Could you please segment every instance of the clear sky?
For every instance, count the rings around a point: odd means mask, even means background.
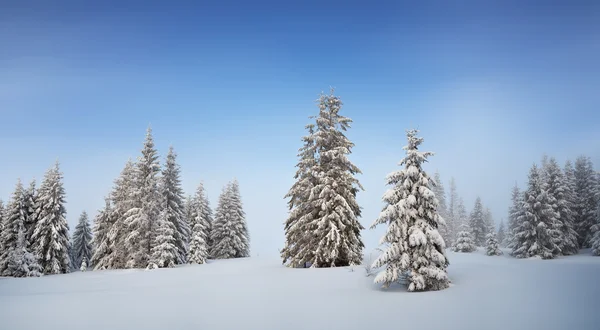
[[[523,187],[529,167],[545,153],[556,156],[560,163],[587,153],[600,168],[600,2],[594,1],[359,1],[164,1],[0,1],[0,197],[7,201],[19,176],[26,183],[34,177],[41,180],[46,169],[59,159],[64,173],[69,224],[73,228],[82,210],[95,215],[128,157],[138,157],[147,127],[151,124],[159,151],[163,157],[171,143],[179,154],[185,191],[190,194],[203,179],[214,209],[221,186],[234,177],[238,178],[252,238],[252,254],[277,255],[284,242],[283,225],[287,210],[283,197],[293,182],[297,153],[308,117],[317,113],[317,94],[333,86],[345,104],[342,113],[355,121],[348,135],[356,145],[350,159],[364,172],[359,177],[366,189],[357,198],[364,208],[362,222],[368,228],[380,212],[385,175],[398,167],[407,128],[418,127],[425,140],[422,149],[437,152],[426,168],[440,171],[446,185],[453,175],[469,209],[478,194],[493,211],[496,221],[506,217],[511,188],[516,181]],[[382,230],[366,230],[362,237],[369,248],[375,247]]]

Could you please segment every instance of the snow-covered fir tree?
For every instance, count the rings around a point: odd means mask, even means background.
[[[305,266],[314,260],[314,252],[312,247],[316,245],[316,229],[312,221],[317,216],[318,208],[313,207],[310,202],[310,195],[312,190],[316,184],[316,178],[314,174],[314,169],[316,165],[316,150],[314,132],[314,124],[310,124],[306,126],[309,134],[303,137],[304,145],[299,149],[298,156],[299,160],[296,166],[297,170],[294,177],[296,181],[285,196],[285,198],[289,198],[288,205],[290,211],[284,225],[285,237],[285,245],[281,252],[283,263],[291,267],[296,267]]]
[[[113,224],[113,209],[109,198],[105,197],[105,207],[99,211],[95,218],[95,223],[94,225],[92,242],[94,253],[92,257],[91,262],[96,270],[110,269],[112,264],[112,259],[111,242],[109,238],[109,233]]]
[[[37,221],[36,214],[36,204],[37,198],[36,181],[34,178],[31,182],[28,190],[23,190],[26,195],[25,202],[25,207],[27,211],[24,225],[25,227],[25,237],[27,249],[28,248],[32,247],[31,237],[33,233]]]
[[[216,259],[241,258],[250,256],[250,239],[240,194],[238,180],[234,180],[226,185],[221,194],[217,208],[211,232],[211,239],[213,243],[211,247],[211,256]]]
[[[469,227],[472,233],[474,242],[476,246],[485,246],[485,237],[487,230],[487,226],[485,220],[485,216],[481,198],[477,197],[475,202],[474,207],[470,215],[469,222]]]
[[[84,211],[80,216],[78,223],[75,228],[74,232],[72,236],[72,256],[73,266],[76,267],[81,265],[83,260],[91,260],[93,255],[92,244],[92,232],[91,227],[89,223],[89,218],[87,212]]]
[[[188,256],[189,254],[189,244],[191,240],[191,234],[193,225],[192,224],[192,196],[188,195],[185,200],[184,203],[184,219],[188,228],[189,228],[189,234],[188,243],[186,247],[186,251],[188,251]],[[187,261],[187,257],[186,255],[186,259]]]
[[[35,256],[28,250],[27,246],[25,225],[22,222],[19,226],[17,237],[17,242],[15,248],[9,252],[8,268],[4,275],[15,277],[37,277],[41,276],[41,268]]]
[[[438,202],[436,196],[430,189],[432,180],[421,166],[434,153],[418,151],[418,147],[423,142],[423,138],[417,136],[418,130],[407,130],[408,145],[402,148],[406,151],[406,157],[402,159],[399,165],[405,168],[387,175],[387,183],[392,187],[382,196],[385,205],[379,217],[373,224],[371,229],[381,224],[387,224],[386,232],[379,242],[385,246],[382,253],[373,263],[372,268],[386,267],[374,279],[374,283],[382,283],[384,288],[400,280],[400,276],[408,275],[408,291],[440,290],[447,288],[449,284],[447,269],[449,262],[445,254],[445,244],[438,230],[444,223],[438,212]]]
[[[343,133],[350,128],[352,119],[340,115],[343,101],[331,91],[329,95],[322,94],[319,100],[319,114],[316,119],[314,139],[317,161],[313,171],[316,181],[309,198],[308,207],[314,208],[318,211],[311,220],[307,228],[313,229],[310,248],[314,250],[313,260],[310,261],[312,267],[335,267],[361,264],[363,256],[362,252],[364,245],[361,238],[360,231],[364,228],[358,220],[361,214],[361,209],[356,200],[357,191],[364,189],[355,177],[361,171],[348,158],[354,145]]]
[[[185,213],[184,194],[181,187],[180,168],[176,161],[177,156],[172,146],[170,146],[166,159],[166,163],[162,171],[161,184],[162,199],[166,200],[162,203],[166,213],[164,215],[168,221],[172,223],[175,229],[174,236],[174,241],[177,248],[177,257],[176,264],[183,264],[187,262],[187,249],[190,233],[190,228],[185,218]]]
[[[554,223],[557,222],[559,215],[554,211],[551,198],[547,192],[547,186],[543,180],[537,165],[533,164],[528,177],[528,188],[524,193],[523,211],[518,218],[515,233],[515,246],[513,251],[513,255],[518,258],[539,257],[543,259],[550,259],[555,257],[560,250],[555,241],[556,236]]]
[[[548,193],[553,200],[553,209],[559,215],[556,230],[557,237],[555,237],[557,244],[563,255],[572,255],[578,252],[577,232],[575,231],[573,219],[572,204],[571,200],[567,196],[571,195],[569,186],[566,181],[567,180],[556,160],[553,156],[546,160],[543,170],[545,174],[544,176],[548,191]]]
[[[484,219],[486,231],[485,230],[486,236],[490,233],[495,233],[496,231],[495,224],[491,210],[489,208],[485,208],[484,215]],[[486,240],[487,242],[487,237]]]
[[[505,247],[506,247],[506,229],[505,224],[503,220],[501,220],[497,233],[497,238],[500,245],[500,246]]]
[[[457,206],[456,219],[456,224],[457,231],[459,231],[460,231],[462,226],[465,225],[468,229],[469,224],[469,220],[466,208],[464,202],[463,198],[459,198]],[[458,236],[458,232],[457,232],[457,236]]]
[[[518,218],[521,216],[524,209],[523,206],[523,195],[516,183],[512,190],[511,195],[511,205],[508,211],[508,223],[506,235],[506,246],[514,251],[516,242],[515,238],[515,234],[518,223]]]
[[[164,197],[161,207],[161,211],[154,227],[156,232],[152,249],[152,255],[150,259],[151,263],[156,264],[159,268],[172,267],[179,262],[179,254],[176,237],[177,235],[177,229],[172,221],[170,211],[167,205],[167,199]]]
[[[125,215],[125,221],[127,229],[127,235],[124,242],[127,257],[126,268],[146,268],[150,260],[154,242],[156,221],[159,215],[161,198],[158,185],[159,183],[160,165],[158,159],[158,154],[155,148],[151,128],[148,127],[141,157],[139,157],[135,171],[135,186],[132,192],[132,206]]]
[[[19,232],[23,229],[26,218],[25,199],[24,189],[20,179],[18,179],[15,189],[8,203],[4,212],[4,217],[2,234],[0,237],[0,276],[12,276],[9,270],[9,264],[12,252],[18,249]]]
[[[574,172],[575,180],[575,190],[576,200],[573,206],[575,227],[578,234],[579,246],[582,248],[590,248],[591,239],[594,233],[592,226],[595,224],[595,213],[597,205],[596,196],[596,186],[597,182],[595,176],[595,172],[590,158],[585,156],[581,156],[576,159]]]
[[[594,233],[591,240],[591,244],[592,254],[596,256],[600,256],[600,204],[597,208],[596,213],[596,222],[594,225],[592,229]]]
[[[503,254],[503,253],[500,249],[498,240],[494,232],[486,234],[486,254],[489,256],[499,256]]]
[[[453,244],[452,250],[456,252],[462,252],[469,253],[477,250],[472,237],[471,230],[467,224],[461,224],[460,230],[457,234],[457,238],[454,245]]]
[[[448,213],[445,220],[446,224],[446,228],[448,229],[449,233],[450,240],[445,244],[448,246],[452,246],[457,236],[457,232],[459,227],[458,212],[458,203],[459,199],[456,186],[455,179],[452,177],[450,181],[449,189],[448,208]]]
[[[436,184],[432,184],[431,189],[435,195],[438,201],[438,209],[437,209],[439,216],[443,219],[445,224],[438,229],[443,238],[446,245],[449,246],[451,245],[451,233],[450,229],[447,224],[448,214],[449,214],[447,205],[446,200],[446,195],[443,183],[439,171],[436,171],[433,178],[433,182]]]
[[[209,242],[210,228],[212,224],[212,213],[207,196],[206,196],[203,183],[200,183],[196,190],[194,198],[189,201],[190,216],[191,235],[188,254],[188,263],[197,264],[201,264],[205,263],[209,256],[210,247]]]
[[[126,163],[119,176],[114,182],[114,186],[110,194],[108,209],[104,209],[111,212],[102,216],[106,218],[108,229],[106,233],[106,250],[108,254],[104,258],[103,263],[103,267],[109,269],[118,269],[125,268],[128,257],[128,251],[125,241],[129,232],[129,228],[126,219],[127,213],[134,207],[138,197],[137,192],[136,170],[137,166],[130,158]]]
[[[65,196],[65,191],[63,185],[63,175],[60,171],[58,161],[54,166],[46,172],[45,176],[38,191],[36,206],[36,224],[31,239],[33,244],[32,249],[36,256],[44,274],[57,274],[70,272],[71,267],[68,250],[69,242],[69,227],[66,219]]]
[[[88,259],[84,257],[81,262],[80,271],[85,272],[87,270],[88,264]]]

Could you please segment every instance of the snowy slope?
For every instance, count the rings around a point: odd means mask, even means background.
[[[180,267],[176,269],[99,271],[21,279],[0,278],[0,329],[14,330],[27,329],[175,329],[238,329],[275,330],[298,329],[361,329],[426,329],[493,330],[543,329],[600,330],[600,313],[596,310],[600,304],[600,258],[582,255],[554,260],[518,260],[506,256],[488,257],[480,251],[471,254],[447,252],[451,263],[449,270],[453,284],[448,290],[438,292],[408,293],[402,286],[384,291],[372,284],[372,277],[366,277],[364,268],[310,269],[288,269],[281,266],[279,260],[260,258],[214,261],[206,265]]]

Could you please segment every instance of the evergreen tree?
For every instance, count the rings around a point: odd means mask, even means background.
[[[85,272],[87,269],[88,264],[87,263],[87,258],[84,257],[82,260],[80,268],[80,271]]]
[[[205,193],[203,184],[201,182],[196,191],[194,198],[189,201],[190,207],[190,223],[192,230],[189,248],[188,263],[202,264],[205,263],[209,256],[209,251],[210,247],[208,243],[212,218],[212,211],[210,208],[208,199]]]
[[[5,211],[4,203],[1,198],[0,200],[0,259],[1,257],[2,255],[2,234],[4,226],[4,222],[5,216],[4,217]],[[0,260],[0,264],[1,263],[1,259]]]
[[[113,224],[113,210],[109,197],[105,198],[105,205],[103,209],[99,211],[95,219],[92,242],[94,253],[90,263],[94,265],[95,270],[111,269],[111,255],[112,253],[111,248],[112,244],[109,238],[109,232]]]
[[[11,259],[11,254],[18,249],[19,232],[23,229],[26,218],[26,212],[24,196],[24,189],[20,178],[17,182],[15,189],[4,212],[4,220],[2,234],[0,238],[1,253],[0,256],[0,275],[5,276],[12,276],[11,272],[9,269],[9,263]]]
[[[485,242],[485,235],[487,231],[487,226],[485,222],[485,218],[483,206],[480,197],[477,197],[475,202],[474,207],[470,215],[469,226],[472,231],[474,242],[476,246],[484,246]]]
[[[249,257],[249,235],[246,223],[240,195],[238,182],[235,180],[226,185],[219,199],[219,205],[217,206],[214,223],[211,233],[211,237],[213,244],[211,251],[211,256],[218,259]]]
[[[190,233],[190,229],[185,217],[184,193],[181,187],[180,171],[180,167],[176,162],[176,153],[171,145],[168,153],[165,166],[162,172],[162,180],[161,184],[162,198],[166,200],[163,204],[166,210],[164,210],[166,219],[171,223],[175,229],[174,234],[174,243],[177,248],[177,255],[176,264],[183,264],[187,262],[187,249]],[[167,230],[162,233],[165,234],[170,231]]]
[[[74,267],[81,265],[83,260],[91,260],[93,254],[92,245],[92,233],[87,212],[83,211],[81,215],[72,237],[72,251],[73,255],[72,260]]]
[[[469,220],[466,208],[464,204],[463,198],[459,198],[458,201],[457,209],[456,222],[456,228],[459,229],[464,226],[469,226]]]
[[[375,283],[383,283],[384,288],[399,280],[402,274],[408,274],[408,291],[440,290],[449,287],[449,280],[447,276],[448,259],[445,254],[445,244],[438,231],[439,227],[444,225],[444,220],[438,215],[438,202],[436,196],[430,189],[432,181],[428,174],[423,170],[422,165],[433,152],[419,152],[418,147],[423,142],[423,138],[417,137],[418,130],[407,130],[408,145],[403,148],[406,152],[406,156],[399,164],[405,168],[387,175],[387,181],[391,188],[384,194],[383,199],[386,205],[371,228],[381,224],[388,224],[386,232],[379,242],[388,246],[383,252],[373,263],[372,268],[386,267],[375,278]]]
[[[310,248],[314,250],[314,257],[310,262],[312,267],[335,267],[361,264],[364,245],[359,232],[364,228],[358,220],[361,214],[361,209],[356,201],[356,194],[362,187],[359,182],[354,176],[362,172],[347,158],[354,145],[343,133],[350,127],[352,120],[339,114],[343,103],[340,98],[334,95],[332,90],[329,96],[322,94],[319,100],[319,114],[316,120],[314,137],[317,163],[314,167],[315,184],[311,191],[308,206],[317,210],[315,216],[310,220],[309,229],[313,228]]]
[[[59,169],[59,164],[57,161],[55,166],[47,171],[44,178],[37,195],[36,211],[35,215],[36,219],[35,227],[31,238],[34,250],[44,274],[57,274],[70,272],[71,266],[68,252],[69,240],[69,227],[66,219],[65,196],[65,191],[63,185],[63,176]]]
[[[317,245],[316,227],[312,222],[318,213],[318,209],[311,206],[310,199],[310,195],[317,182],[314,170],[317,163],[315,158],[316,150],[313,124],[308,124],[306,128],[309,134],[303,137],[304,145],[299,150],[298,156],[299,160],[296,166],[297,170],[294,177],[296,181],[285,196],[285,198],[289,198],[288,205],[290,213],[284,225],[285,235],[285,245],[281,252],[283,263],[291,267],[297,267],[304,266],[309,262],[314,261],[314,252],[312,247]]]
[[[495,233],[490,233],[486,235],[486,255],[491,256],[499,256],[503,254],[499,247],[499,243],[497,238],[496,237]]]
[[[162,210],[159,216],[155,227],[157,231],[152,249],[151,263],[156,264],[159,268],[172,267],[179,261],[179,253],[177,243],[177,229],[172,221],[170,211],[167,205],[167,201],[166,197],[163,201]]]
[[[437,211],[439,215],[444,221],[445,225],[443,225],[438,229],[443,238],[446,245],[450,247],[451,241],[451,232],[447,224],[447,221],[449,217],[449,214],[446,201],[446,196],[444,187],[440,175],[438,171],[435,172],[433,183],[431,189],[435,195],[438,201],[438,207]]]
[[[594,235],[591,240],[591,242],[592,254],[596,256],[600,256],[600,204],[597,208],[596,213],[596,222],[593,227],[592,230],[594,231]]]
[[[110,194],[109,205],[105,208],[105,212],[110,212],[103,215],[106,225],[106,254],[103,258],[103,267],[106,269],[120,269],[125,268],[128,260],[128,254],[127,246],[125,241],[129,233],[126,215],[136,205],[137,193],[136,170],[137,166],[130,158],[126,163],[118,178],[114,181],[114,186]]]
[[[458,252],[462,252],[469,253],[475,251],[476,247],[472,238],[471,230],[466,223],[460,226],[460,230],[457,235],[457,239],[453,247],[453,251]]]
[[[497,234],[497,238],[500,245],[500,246],[505,247],[506,247],[506,230],[505,226],[504,221],[501,220],[498,230]]]
[[[486,208],[484,212],[485,231],[486,235],[490,233],[494,233],[494,235],[496,231],[492,213],[490,209]],[[487,237],[486,240],[487,242]]]
[[[453,245],[456,239],[457,235],[457,229],[459,228],[458,211],[458,203],[459,199],[456,186],[455,179],[452,177],[450,181],[449,192],[449,198],[447,219],[445,219],[446,225],[447,230],[448,228],[450,239],[447,243],[447,247]]]
[[[530,171],[528,179],[528,188],[524,195],[523,211],[518,218],[515,235],[515,248],[512,254],[518,258],[537,257],[544,259],[550,259],[556,257],[556,251],[560,251],[554,239],[556,234],[554,224],[559,216],[553,209],[552,201],[547,192],[547,186],[543,181],[538,168],[534,163]]]
[[[522,214],[523,210],[523,195],[516,184],[515,185],[512,190],[511,199],[511,205],[509,209],[508,220],[508,227],[506,237],[506,246],[512,250],[514,250],[516,246],[516,242],[515,235],[518,224],[519,224],[518,219]]]
[[[36,181],[32,180],[28,190],[24,190],[25,196],[25,207],[27,211],[24,225],[25,227],[25,236],[26,246],[28,249],[32,246],[31,237],[37,222],[36,213],[36,202],[37,200]]]
[[[575,212],[574,221],[578,235],[579,243],[580,247],[585,248],[589,248],[591,239],[593,235],[593,229],[592,227],[595,223],[595,213],[597,205],[596,200],[596,186],[597,182],[595,176],[592,163],[590,158],[585,156],[581,156],[576,159],[574,172],[575,180],[576,201],[573,208]]]
[[[10,251],[9,255],[8,268],[5,274],[9,276],[18,277],[37,277],[41,276],[41,268],[34,255],[27,250],[26,232],[24,224],[23,222],[19,226],[16,245],[14,249]]]
[[[555,158],[552,157],[547,160],[544,168],[545,178],[545,182],[547,186],[548,193],[551,198],[554,211],[559,215],[557,223],[554,227],[556,233],[555,242],[560,249],[562,254],[567,255],[577,254],[578,250],[577,234],[574,228],[571,200],[567,197],[570,193],[569,186],[566,182],[565,176],[562,172]]]
[[[158,188],[160,167],[157,152],[154,146],[151,128],[148,128],[144,144],[141,155],[136,165],[135,176],[135,186],[132,192],[132,206],[125,215],[125,223],[127,227],[127,235],[124,242],[127,256],[126,268],[145,268],[148,264],[150,260],[155,235],[154,230],[160,210],[159,206],[161,198],[160,193]]]
[[[188,253],[187,257],[186,255],[186,261],[189,255],[189,245],[190,245],[193,226],[192,215],[192,211],[193,207],[192,202],[192,196],[188,195],[185,200],[184,203],[184,219],[188,228],[189,228],[189,238],[187,243],[186,250]]]

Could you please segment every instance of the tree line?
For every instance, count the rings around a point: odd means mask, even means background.
[[[76,268],[84,270],[91,266],[96,269],[145,268],[171,267],[184,263],[203,264],[209,258],[218,259],[248,257],[250,252],[250,240],[241,198],[238,181],[234,179],[223,187],[214,215],[201,182],[198,186],[194,195],[185,198],[181,187],[180,170],[173,147],[169,148],[165,164],[161,167],[150,128],[148,128],[141,155],[136,162],[129,160],[114,183],[114,187],[105,199],[105,206],[98,212],[92,229],[86,211],[82,213],[71,239],[66,218],[66,197],[58,162],[46,173],[40,188],[36,189],[35,181],[25,190],[19,178],[14,192],[6,206],[0,201],[0,275],[19,277],[67,273]]]

